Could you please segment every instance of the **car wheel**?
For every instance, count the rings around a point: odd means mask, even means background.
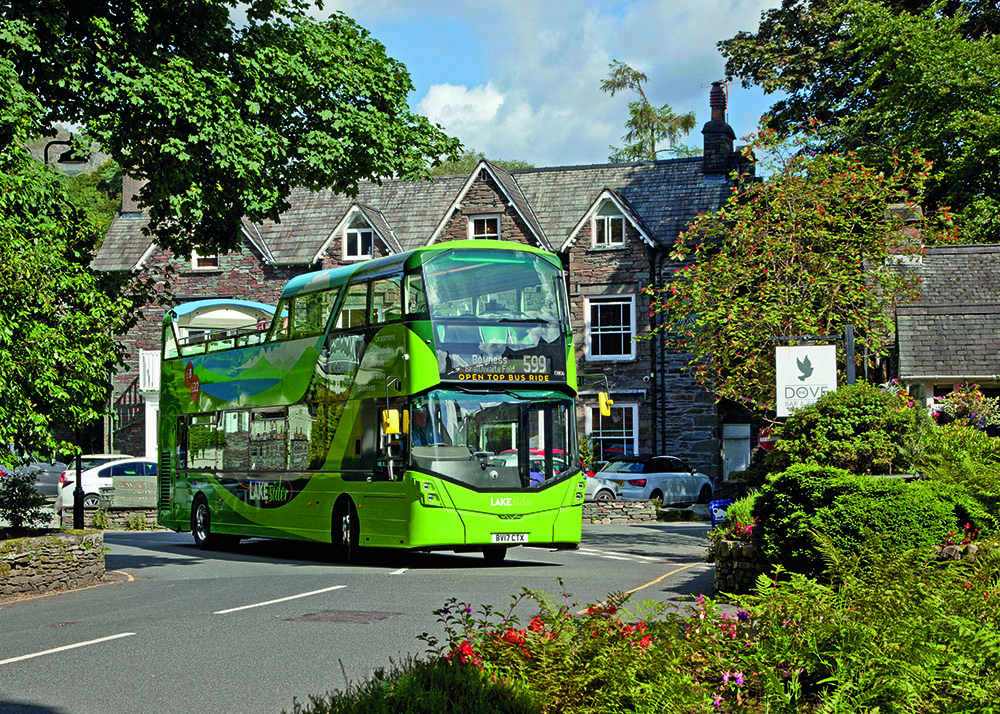
[[[615,500],[615,497],[612,491],[605,489],[603,489],[598,491],[595,495],[594,500],[606,502]]]
[[[359,530],[359,522],[356,508],[350,498],[344,497],[339,501],[334,509],[332,535],[333,554],[336,561],[347,564],[357,563],[360,559]]]
[[[706,485],[701,488],[698,500],[698,503],[702,504],[706,504],[710,502],[712,498],[712,490],[710,486]]]
[[[98,508],[100,505],[100,497],[96,494],[85,494],[83,498],[83,506],[86,508]]]
[[[508,550],[506,546],[497,546],[484,546],[483,553],[487,565],[493,566],[500,565],[504,560]]]
[[[650,500],[658,500],[662,505],[664,498],[662,492],[658,490],[654,490],[650,495]]]

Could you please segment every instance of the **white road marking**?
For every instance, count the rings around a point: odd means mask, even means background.
[[[633,554],[628,554],[611,551],[607,551],[582,547],[576,552],[587,555],[619,560],[628,560],[646,562],[663,562],[663,558]]]
[[[400,568],[388,574],[391,575],[400,575],[404,573],[409,569],[407,568]]]
[[[39,652],[6,659],[0,661],[0,665],[4,665],[16,662],[34,658],[91,645],[97,644],[122,638],[135,635],[137,633],[127,632],[115,635],[59,647]]]
[[[348,587],[345,585],[338,585],[322,589],[271,600],[263,602],[217,611],[212,614],[225,614],[279,603],[310,596],[324,593]]]

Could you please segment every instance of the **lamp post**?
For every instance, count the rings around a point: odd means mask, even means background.
[[[68,176],[74,176],[82,172],[86,166],[89,160],[89,155],[81,152],[73,148],[72,135],[70,133],[70,138],[66,140],[52,140],[45,144],[43,156],[45,164],[50,164],[49,153],[50,148],[54,146],[65,146],[68,148],[60,154],[56,162]]]
[[[53,140],[46,143],[43,153],[44,164],[50,164],[49,151],[52,146],[66,146],[67,150],[62,152],[56,162],[69,176],[74,176],[82,172],[89,160],[89,155],[81,153],[73,147],[72,134],[70,134],[70,138],[66,140]],[[75,461],[76,481],[74,490],[73,523],[74,529],[82,529],[84,525],[84,511],[83,507],[84,491],[82,487],[82,471],[81,456],[78,452]],[[79,425],[75,429],[75,441],[79,450],[81,441]]]

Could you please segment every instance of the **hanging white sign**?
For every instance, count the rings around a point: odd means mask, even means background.
[[[837,389],[836,354],[836,347],[832,345],[815,345],[811,346],[776,347],[776,371],[777,393],[776,409],[778,417],[788,417],[795,409],[814,403],[824,394]]]

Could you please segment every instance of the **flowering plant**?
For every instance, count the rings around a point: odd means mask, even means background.
[[[935,398],[936,406],[935,418],[944,422],[963,422],[980,430],[984,430],[989,426],[1000,424],[1000,399],[987,397],[982,392],[977,384],[966,384],[958,385],[954,390],[944,397]]]

